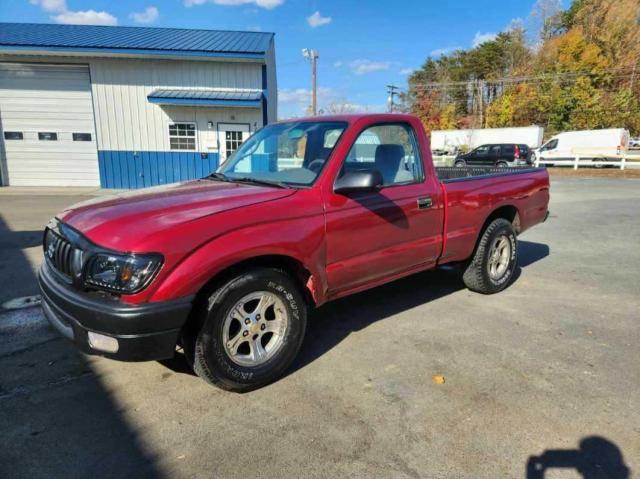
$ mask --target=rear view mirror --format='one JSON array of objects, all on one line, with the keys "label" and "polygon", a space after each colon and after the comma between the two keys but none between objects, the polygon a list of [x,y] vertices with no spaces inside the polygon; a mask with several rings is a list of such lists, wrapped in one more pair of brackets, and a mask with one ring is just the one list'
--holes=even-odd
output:
[{"label": "rear view mirror", "polygon": [[367,192],[379,190],[383,185],[383,179],[381,173],[376,170],[367,170],[365,171],[357,171],[347,172],[341,177],[337,179],[334,188],[334,192],[338,194],[345,195],[358,192]]}]

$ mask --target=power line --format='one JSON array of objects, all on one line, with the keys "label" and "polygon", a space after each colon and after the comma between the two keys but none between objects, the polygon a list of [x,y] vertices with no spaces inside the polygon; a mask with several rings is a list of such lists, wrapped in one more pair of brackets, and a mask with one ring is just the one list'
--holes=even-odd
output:
[{"label": "power line", "polygon": [[[633,75],[634,65],[628,67],[612,68],[598,72],[583,70],[584,71],[544,73],[546,74],[531,76],[504,77],[492,79],[482,79],[487,83],[507,83],[530,82],[536,81],[543,82],[556,79],[567,78],[575,78],[583,76],[612,76],[616,77]],[[411,83],[409,88],[426,88],[445,88],[466,86],[475,79],[473,79],[463,81]]]}]

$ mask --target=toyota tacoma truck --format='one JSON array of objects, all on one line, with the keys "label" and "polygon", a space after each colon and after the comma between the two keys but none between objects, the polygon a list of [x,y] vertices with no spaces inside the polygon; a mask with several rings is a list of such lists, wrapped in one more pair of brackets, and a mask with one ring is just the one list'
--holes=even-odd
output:
[{"label": "toyota tacoma truck", "polygon": [[52,325],[85,352],[125,361],[159,360],[172,357],[180,347],[200,378],[227,390],[248,391],[279,378],[292,363],[302,344],[309,311],[329,302],[421,271],[447,264],[459,265],[464,283],[472,291],[491,295],[504,289],[513,278],[517,263],[518,235],[548,217],[549,179],[545,168],[434,168],[427,135],[417,117],[397,114],[363,114],[300,119],[272,124],[255,133],[209,177],[100,198],[72,206],[53,218],[44,231],[44,260],[39,275],[43,311]]}]

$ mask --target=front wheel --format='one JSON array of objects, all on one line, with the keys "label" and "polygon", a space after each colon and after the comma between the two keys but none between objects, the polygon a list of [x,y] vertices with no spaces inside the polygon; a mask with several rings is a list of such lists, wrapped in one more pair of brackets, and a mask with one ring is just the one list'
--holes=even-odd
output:
[{"label": "front wheel", "polygon": [[193,367],[196,374],[208,382],[227,390],[242,392],[257,388],[278,379],[293,361],[301,346],[306,326],[306,304],[296,285],[288,275],[278,269],[260,268],[240,274],[212,293],[208,299],[201,329],[196,337],[193,354]]},{"label": "front wheel", "polygon": [[512,224],[504,218],[498,218],[491,222],[482,234],[473,257],[463,274],[463,281],[470,290],[484,294],[491,294],[499,292],[506,288],[512,279],[517,262],[517,237]]},{"label": "front wheel", "polygon": [[466,162],[463,160],[456,160],[454,164],[455,167],[460,168],[466,167]]}]

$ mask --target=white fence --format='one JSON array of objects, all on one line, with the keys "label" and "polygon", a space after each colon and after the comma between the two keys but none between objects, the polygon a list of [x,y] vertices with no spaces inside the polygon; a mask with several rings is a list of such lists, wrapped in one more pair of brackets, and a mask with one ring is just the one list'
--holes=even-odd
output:
[{"label": "white fence", "polygon": [[[577,170],[580,166],[587,167],[616,166],[623,170],[627,167],[627,156],[622,156],[604,160],[600,160],[584,159],[579,156],[568,159],[558,159],[536,160],[534,164],[537,167],[546,165],[565,166],[571,166]],[[455,160],[455,156],[443,155],[433,155],[433,161],[436,166],[453,166],[453,161]]]},{"label": "white fence", "polygon": [[575,158],[565,159],[541,159],[543,160],[536,159],[535,164],[536,168],[541,165],[566,166],[572,166],[575,171],[581,166],[590,167],[613,166],[618,166],[621,170],[625,169],[627,160],[625,156],[616,157],[615,159],[611,158],[602,160],[584,159],[577,155]]},{"label": "white fence", "polygon": [[453,166],[453,161],[455,158],[455,156],[449,155],[432,155],[432,160],[435,166]]}]

